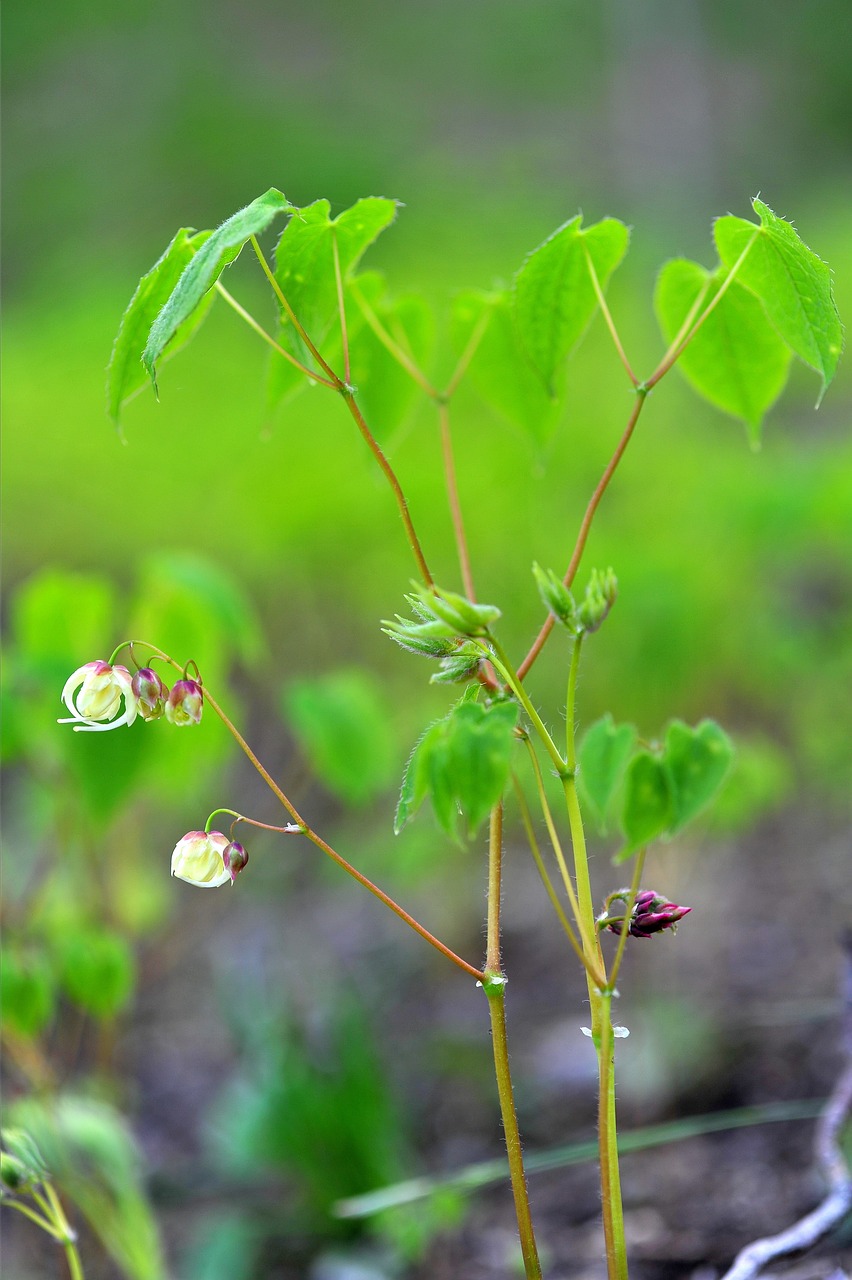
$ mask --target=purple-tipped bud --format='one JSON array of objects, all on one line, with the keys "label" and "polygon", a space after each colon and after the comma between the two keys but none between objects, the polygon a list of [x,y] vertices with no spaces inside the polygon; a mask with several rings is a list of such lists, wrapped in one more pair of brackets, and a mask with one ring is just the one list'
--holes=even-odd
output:
[{"label": "purple-tipped bud", "polygon": [[135,672],[132,681],[132,691],[137,700],[139,714],[144,720],[149,721],[161,718],[165,711],[165,705],[169,695],[169,690],[154,670],[150,668],[142,668]]},{"label": "purple-tipped bud", "polygon": [[165,704],[165,717],[170,723],[180,726],[200,723],[203,709],[203,695],[201,686],[196,680],[184,679],[176,682],[171,691]]},{"label": "purple-tipped bud", "polygon": [[230,876],[233,885],[237,876],[247,864],[249,857],[247,852],[243,845],[238,842],[232,841],[223,852],[222,856],[224,865]]},{"label": "purple-tipped bud", "polygon": [[[645,938],[669,928],[675,931],[677,923],[693,909],[672,903],[655,891],[643,890],[637,894],[629,921],[628,931],[631,936]],[[620,936],[625,920],[623,912],[629,897],[629,890],[622,890],[608,897],[604,914],[598,919],[598,925]],[[622,914],[612,914],[616,902],[622,903]]]}]

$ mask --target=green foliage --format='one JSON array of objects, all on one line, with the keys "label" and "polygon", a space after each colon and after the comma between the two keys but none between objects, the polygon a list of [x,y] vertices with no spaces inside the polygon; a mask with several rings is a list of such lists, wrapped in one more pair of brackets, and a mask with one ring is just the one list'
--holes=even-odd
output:
[{"label": "green foliage", "polygon": [[[182,228],[150,271],[142,277],[121,320],[108,368],[107,399],[109,414],[117,425],[123,403],[148,380],[142,363],[142,356],[151,329],[159,313],[172,294],[187,265],[211,233]],[[215,296],[209,293],[176,330],[164,349],[173,354],[190,339],[203,320]]]},{"label": "green foliage", "polygon": [[662,749],[636,751],[626,771],[622,816],[622,827],[626,842],[616,861],[623,861],[635,851],[661,835],[670,837],[676,834],[708,805],[723,783],[732,763],[734,752],[731,741],[714,721],[704,720],[693,728],[676,719],[669,724]]},{"label": "green foliage", "polygon": [[110,657],[103,649],[105,638],[113,631],[116,610],[114,592],[108,581],[101,575],[86,575],[59,569],[45,569],[28,580],[16,591],[12,604],[12,633],[16,651],[29,670],[55,680],[64,671],[67,678],[80,655]]},{"label": "green foliage", "polygon": [[428,365],[435,346],[435,321],[431,309],[421,296],[411,292],[392,299],[388,294],[385,279],[378,272],[363,272],[349,281],[348,294],[356,305],[347,307],[347,321],[349,329],[352,384],[357,388],[359,403],[379,442],[384,444],[405,419],[418,393],[417,383],[376,333],[375,324],[422,370]]},{"label": "green foliage", "polygon": [[4,944],[0,969],[0,1007],[4,1024],[14,1033],[30,1038],[38,1036],[53,1017],[56,1001],[56,983],[51,964],[43,952],[31,948],[21,949],[9,945],[8,941]]},{"label": "green foliage", "polygon": [[626,772],[624,801],[622,813],[622,826],[627,845],[618,855],[618,861],[622,860],[663,833],[671,824],[673,815],[671,794],[667,774],[662,760],[655,754],[646,750],[640,750],[632,757]]},{"label": "green foliage", "polygon": [[263,1170],[282,1169],[297,1181],[297,1199],[292,1209],[290,1225],[328,1226],[328,1213],[335,1199],[380,1185],[400,1174],[405,1143],[403,1122],[387,1086],[381,1062],[360,1007],[349,1000],[327,1011],[322,1033],[311,1035],[294,1016],[259,1008],[245,991],[241,996],[254,1010],[251,1052],[218,1101],[212,1125],[217,1162],[232,1180],[255,1179]]},{"label": "green foliage", "polygon": [[522,344],[533,367],[551,396],[556,395],[556,371],[583,334],[598,304],[590,269],[591,263],[602,291],[627,251],[629,236],[628,228],[616,219],[608,218],[587,228],[582,229],[582,215],[577,215],[552,235],[528,257],[515,278],[514,293],[516,323]]},{"label": "green foliage", "polygon": [[221,1280],[226,1277],[230,1280],[250,1280],[255,1273],[258,1233],[247,1221],[241,1211],[222,1212],[218,1207],[215,1212],[204,1216],[194,1234],[193,1242],[182,1258],[180,1274],[183,1280]]},{"label": "green foliage", "polygon": [[572,635],[576,634],[576,605],[572,594],[565,586],[561,578],[552,569],[544,570],[534,562],[533,572],[542,602],[558,622],[567,628]]},{"label": "green foliage", "polygon": [[[339,267],[342,289],[356,269],[365,251],[396,217],[397,201],[368,196],[331,220],[329,200],[322,199],[294,211],[278,242],[275,257],[275,278],[287,302],[315,346],[321,346],[339,310],[336,258]],[[307,368],[315,367],[314,359],[286,313],[282,311],[278,342]],[[302,375],[285,361],[276,358],[273,367],[274,382],[270,390],[270,408],[290,389],[291,383]]]},{"label": "green foliage", "polygon": [[714,721],[706,719],[693,729],[681,721],[675,720],[667,728],[663,759],[672,798],[673,819],[669,829],[669,834],[675,834],[708,805],[724,781],[733,760],[734,748],[729,738]]},{"label": "green foliage", "polygon": [[509,291],[487,292],[479,290],[464,290],[457,295],[453,303],[450,332],[453,346],[458,356],[462,357],[478,333],[482,334],[469,365],[470,379],[483,400],[512,424],[518,427],[540,447],[551,438],[559,420],[565,379],[563,368],[554,369],[552,394],[543,386],[521,343],[515,315],[513,294]]},{"label": "green foliage", "polygon": [[390,710],[377,682],[362,670],[350,669],[334,672],[318,678],[293,681],[284,689],[283,702],[285,713],[312,767],[328,789],[348,803],[359,805],[369,802],[387,786],[392,776],[395,757],[395,741],[390,719]]},{"label": "green foliage", "polygon": [[829,267],[803,243],[792,224],[779,217],[758,198],[751,203],[760,220],[759,226],[730,215],[716,220],[714,235],[721,261],[730,270],[744,252],[748,251],[738,271],[737,280],[760,299],[771,322],[784,340],[800,358],[821,376],[822,385],[818,403],[834,376],[843,346],[843,331],[834,301]]},{"label": "green foliage", "polygon": [[293,207],[280,191],[272,188],[229,218],[200,245],[186,266],[151,327],[141,359],[156,391],[156,365],[165,350],[202,302],[225,268],[237,258],[248,240],[264,231],[279,214],[292,211]]},{"label": "green foliage", "polygon": [[77,1206],[127,1280],[164,1280],[165,1272],[156,1225],[143,1189],[139,1154],[126,1123],[109,1104],[67,1095],[41,1099],[33,1097],[17,1100],[9,1108],[11,1122],[27,1131],[38,1146],[60,1192]]},{"label": "green foliage", "polygon": [[62,983],[70,999],[93,1017],[102,1020],[114,1018],[130,1000],[135,984],[135,962],[131,947],[122,935],[101,926],[77,931],[60,939],[60,954]]},{"label": "green foliage", "polygon": [[627,764],[635,749],[637,735],[635,727],[629,724],[616,725],[610,712],[587,729],[578,749],[577,782],[582,801],[600,830],[605,833],[612,818],[613,799],[622,780]]},{"label": "green foliage", "polygon": [[472,838],[502,794],[508,781],[518,715],[517,705],[508,701],[487,705],[467,700],[456,705],[445,718],[430,727],[415,747],[404,774],[394,828],[398,833],[416,812],[428,793],[439,824],[448,835],[456,836],[459,813],[464,816],[467,836]]},{"label": "green foliage", "polygon": [[[762,419],[785,386],[791,352],[768,321],[761,303],[735,279],[679,358],[677,367],[699,393],[714,405],[742,420],[748,427],[752,442],[759,442]],[[665,340],[672,342],[700,296],[702,309],[713,301],[729,273],[722,267],[712,274],[696,263],[678,258],[666,264],[658,279],[655,302]]]},{"label": "green foliage", "polygon": [[795,782],[790,760],[773,740],[763,737],[743,738],[738,734],[734,763],[721,788],[708,817],[709,824],[714,831],[731,832],[740,831],[752,824],[762,815],[781,809],[794,793]]}]

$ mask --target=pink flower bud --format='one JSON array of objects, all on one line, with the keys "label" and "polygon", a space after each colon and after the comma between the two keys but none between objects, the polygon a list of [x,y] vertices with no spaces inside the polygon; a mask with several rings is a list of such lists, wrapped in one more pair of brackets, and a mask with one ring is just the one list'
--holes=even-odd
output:
[{"label": "pink flower bud", "polygon": [[246,865],[249,859],[248,854],[243,845],[238,842],[232,841],[223,852],[223,863],[230,876],[233,885],[238,874]]},{"label": "pink flower bud", "polygon": [[[72,723],[76,731],[105,731],[124,725],[131,725],[136,718],[138,707],[129,671],[124,667],[111,665],[101,660],[86,663],[75,671],[66,682],[61,695],[62,700],[71,713],[70,717],[59,719],[58,724]],[[125,707],[121,711],[122,700]]]},{"label": "pink flower bud", "polygon": [[183,679],[176,682],[171,691],[165,704],[165,714],[170,723],[180,726],[200,723],[203,709],[203,695],[201,686],[196,680]]},{"label": "pink flower bud", "polygon": [[132,679],[132,691],[137,700],[139,714],[144,720],[149,721],[162,718],[165,708],[165,702],[169,695],[169,691],[157,673],[152,668],[141,668],[135,673]]},{"label": "pink flower bud", "polygon": [[191,831],[179,840],[172,854],[171,863],[171,874],[198,887],[219,887],[231,878],[223,860],[224,850],[230,845],[227,836],[220,832]]},{"label": "pink flower bud", "polygon": [[[654,891],[642,890],[636,896],[628,926],[628,933],[632,936],[645,938],[669,928],[676,932],[676,924],[693,909],[672,903]],[[612,894],[607,899],[604,913],[598,920],[598,925],[620,936],[625,921],[624,912],[629,896],[629,890],[624,889]],[[615,903],[621,903],[621,914],[613,914]]]}]

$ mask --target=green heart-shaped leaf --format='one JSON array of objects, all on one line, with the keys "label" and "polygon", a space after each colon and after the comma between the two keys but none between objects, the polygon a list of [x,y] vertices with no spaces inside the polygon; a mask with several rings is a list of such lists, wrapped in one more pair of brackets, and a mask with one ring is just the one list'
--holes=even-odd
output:
[{"label": "green heart-shaped leaf", "polygon": [[589,810],[600,831],[605,832],[611,803],[635,746],[637,734],[633,724],[615,725],[612,714],[608,713],[590,727],[584,736],[578,750],[577,782],[585,808]]},{"label": "green heart-shaped leaf", "polygon": [[[732,282],[678,360],[678,368],[695,389],[711,403],[747,423],[753,443],[758,443],[763,416],[785,386],[790,359],[790,350],[769,321],[761,302],[736,281]],[[727,272],[722,268],[713,275],[697,263],[678,258],[665,264],[658,279],[655,301],[661,328],[667,341],[673,341],[698,296],[702,293],[702,309],[712,302]]]},{"label": "green heart-shaped leaf", "polygon": [[583,230],[582,215],[577,215],[554,233],[526,259],[515,279],[514,298],[515,320],[520,340],[533,367],[551,396],[556,393],[555,378],[557,369],[583,334],[598,304],[589,264],[593,265],[600,288],[604,290],[610,276],[626,254],[629,238],[628,228],[616,219],[608,218]]},{"label": "green heart-shaped leaf", "polygon": [[661,757],[645,749],[636,753],[627,768],[622,816],[622,827],[627,843],[617,855],[615,861],[620,862],[626,860],[637,850],[667,830],[672,820],[673,804],[668,776]]},{"label": "green heart-shaped leaf", "polygon": [[714,721],[706,719],[694,728],[676,720],[669,725],[666,734],[663,762],[671,792],[673,804],[673,818],[668,831],[673,834],[682,828],[708,804],[719,789],[728,772],[734,758],[734,748],[729,738]]},{"label": "green heart-shaped leaf", "polygon": [[829,266],[804,244],[792,224],[779,217],[758,198],[751,203],[760,220],[759,226],[734,216],[719,217],[714,226],[714,237],[721,260],[728,269],[732,268],[746,249],[747,253],[738,270],[736,280],[759,298],[771,322],[784,340],[801,359],[819,373],[822,381],[820,400],[834,375],[843,348],[843,330],[834,300]]}]

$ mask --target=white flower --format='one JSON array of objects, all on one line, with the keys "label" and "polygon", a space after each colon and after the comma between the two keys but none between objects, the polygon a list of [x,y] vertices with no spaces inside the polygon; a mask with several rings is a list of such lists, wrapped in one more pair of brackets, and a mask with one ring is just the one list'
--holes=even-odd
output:
[{"label": "white flower", "polygon": [[[114,666],[99,660],[85,664],[76,670],[66,682],[61,697],[71,714],[68,718],[59,719],[58,724],[72,723],[76,731],[105,731],[124,725],[131,725],[137,716],[138,704],[132,689],[132,676],[124,666]],[[125,709],[118,715],[123,700]]]},{"label": "white flower", "polygon": [[232,876],[224,864],[223,853],[230,843],[227,836],[220,832],[191,831],[177,842],[171,858],[171,874],[198,887],[218,887],[230,881]]}]

